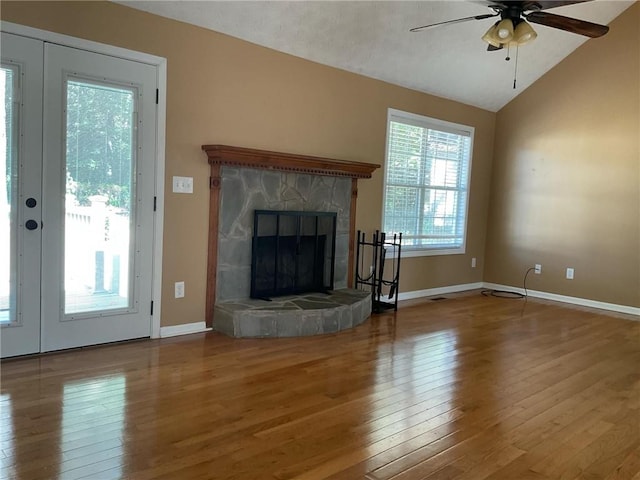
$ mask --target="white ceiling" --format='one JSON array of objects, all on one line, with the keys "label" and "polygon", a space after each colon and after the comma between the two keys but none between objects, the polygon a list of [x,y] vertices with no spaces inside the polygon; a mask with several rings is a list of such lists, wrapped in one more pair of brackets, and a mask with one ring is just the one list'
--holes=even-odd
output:
[{"label": "white ceiling", "polygon": [[[196,25],[313,61],[413,89],[496,112],[588,39],[582,36],[540,25],[532,24],[539,36],[535,41],[520,48],[518,61],[517,88],[513,89],[515,52],[511,52],[511,61],[505,61],[506,51],[488,52],[481,36],[495,22],[493,18],[438,27],[418,33],[410,33],[409,28],[442,21],[492,12],[482,0],[466,1],[192,1],[185,0],[152,1],[118,1],[133,8]],[[633,1],[598,0],[590,2],[555,8],[550,12],[606,25],[631,5]]]}]

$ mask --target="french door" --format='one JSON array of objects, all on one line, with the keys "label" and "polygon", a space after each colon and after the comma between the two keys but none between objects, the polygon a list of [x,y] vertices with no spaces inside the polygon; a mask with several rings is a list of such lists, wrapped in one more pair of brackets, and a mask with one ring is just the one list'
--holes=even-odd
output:
[{"label": "french door", "polygon": [[0,294],[1,355],[5,357],[150,336],[152,290],[156,111],[156,70],[154,66],[44,42],[2,32],[2,71],[0,87],[4,93],[2,119],[4,135],[0,139],[0,172],[7,173],[0,178]]}]

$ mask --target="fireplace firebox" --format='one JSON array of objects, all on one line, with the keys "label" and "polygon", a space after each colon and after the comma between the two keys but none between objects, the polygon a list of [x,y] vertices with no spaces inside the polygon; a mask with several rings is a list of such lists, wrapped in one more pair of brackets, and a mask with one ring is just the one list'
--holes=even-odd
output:
[{"label": "fireplace firebox", "polygon": [[325,292],[333,290],[337,213],[331,212],[282,211],[256,210],[254,214],[254,224],[252,244],[251,283],[250,298],[265,299],[278,296],[314,292]]}]

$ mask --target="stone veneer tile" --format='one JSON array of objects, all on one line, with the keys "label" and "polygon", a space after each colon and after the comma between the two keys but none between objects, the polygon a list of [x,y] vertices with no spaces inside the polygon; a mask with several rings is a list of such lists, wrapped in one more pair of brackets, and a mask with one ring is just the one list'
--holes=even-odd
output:
[{"label": "stone veneer tile", "polygon": [[295,305],[284,304],[284,305],[265,306],[252,308],[255,311],[263,310],[272,311],[284,311],[288,310],[293,311],[299,311],[300,309],[301,308]]},{"label": "stone veneer tile", "polygon": [[299,318],[300,326],[300,335],[303,336],[315,335],[323,333],[322,312],[318,311],[307,311],[303,312]]},{"label": "stone veneer tile", "polygon": [[220,267],[226,269],[232,269],[240,265],[251,265],[252,238],[219,238],[218,255],[217,262]]},{"label": "stone veneer tile", "polygon": [[330,308],[336,305],[334,304],[325,302],[321,302],[306,300],[301,299],[294,302],[297,305],[303,310],[308,310],[321,309]]},{"label": "stone veneer tile", "polygon": [[218,268],[217,283],[217,298],[220,299],[248,298],[250,293],[250,266],[239,266],[232,269]]},{"label": "stone veneer tile", "polygon": [[356,317],[353,317],[354,322],[353,325],[355,326],[360,324],[370,317],[372,309],[372,300],[370,295],[364,301],[360,303],[360,318],[356,321]]},{"label": "stone veneer tile", "polygon": [[234,328],[234,316],[233,312],[225,308],[221,308],[216,306],[214,310],[214,319],[213,328],[217,331],[225,334],[226,335],[235,337],[237,335]]},{"label": "stone veneer tile", "polygon": [[301,336],[301,324],[299,311],[294,312],[280,313],[278,316],[276,323],[276,337],[296,337]]},{"label": "stone veneer tile", "polygon": [[340,327],[341,311],[344,307],[339,307],[338,308],[334,308],[322,312],[323,333],[334,333],[339,331]]},{"label": "stone veneer tile", "polygon": [[351,305],[352,316],[351,314],[352,320],[352,325],[358,325],[362,323],[363,309],[363,302],[357,302]]},{"label": "stone veneer tile", "polygon": [[223,232],[231,232],[235,221],[240,215],[244,204],[243,193],[244,190],[240,179],[236,177],[227,175],[224,179],[225,185],[225,194],[221,196],[220,215],[220,225],[219,230]]},{"label": "stone veneer tile", "polygon": [[236,313],[234,322],[237,330],[240,334],[241,337],[251,337],[255,338],[268,337],[277,337],[276,320],[276,315],[272,312],[252,312],[252,315],[244,315]]},{"label": "stone veneer tile", "polygon": [[360,323],[355,321],[352,315],[352,312],[349,306],[343,306],[338,309],[340,314],[339,317],[339,329],[344,330],[349,329],[359,324]]}]

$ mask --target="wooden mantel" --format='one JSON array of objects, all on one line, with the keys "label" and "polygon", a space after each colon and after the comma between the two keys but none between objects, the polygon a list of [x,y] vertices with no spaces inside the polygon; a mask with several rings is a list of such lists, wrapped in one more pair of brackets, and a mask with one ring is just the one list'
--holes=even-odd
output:
[{"label": "wooden mantel", "polygon": [[325,158],[283,153],[221,145],[203,145],[202,149],[207,153],[210,165],[222,165],[258,169],[267,169],[317,175],[336,176],[348,177],[357,179],[362,178],[371,178],[373,171],[381,166],[367,163],[343,161]]},{"label": "wooden mantel", "polygon": [[363,178],[371,178],[372,174],[381,165],[358,162],[354,162],[301,155],[267,151],[223,145],[203,145],[202,150],[206,152],[211,169],[210,188],[209,233],[207,274],[206,313],[206,323],[208,327],[212,325],[216,294],[217,260],[219,214],[221,178],[221,167],[226,165],[238,168],[265,169],[303,174],[345,177],[352,178],[350,217],[348,280],[348,286],[352,288],[354,267],[353,263],[355,239],[355,231],[357,188],[357,180]]}]

